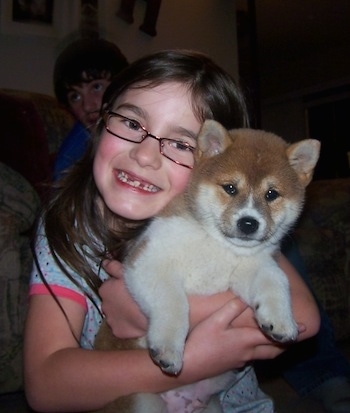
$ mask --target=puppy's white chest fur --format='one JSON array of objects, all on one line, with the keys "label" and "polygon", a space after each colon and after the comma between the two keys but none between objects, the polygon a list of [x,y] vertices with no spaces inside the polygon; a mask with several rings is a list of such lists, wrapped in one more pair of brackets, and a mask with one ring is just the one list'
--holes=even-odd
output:
[{"label": "puppy's white chest fur", "polygon": [[[258,263],[268,255],[264,252],[260,252],[260,257],[250,255],[246,256],[237,254],[231,244],[227,241],[214,238],[206,229],[190,216],[174,216],[170,217],[156,217],[142,238],[146,239],[145,251],[135,260],[133,267],[140,266],[144,269],[145,282],[147,282],[147,267],[151,271],[153,282],[159,276],[158,282],[164,282],[164,277],[171,283],[170,278],[176,280],[182,285],[187,294],[203,294],[207,295],[231,289],[239,288],[240,273],[246,271],[255,274]],[[246,277],[250,276],[246,272]]]}]

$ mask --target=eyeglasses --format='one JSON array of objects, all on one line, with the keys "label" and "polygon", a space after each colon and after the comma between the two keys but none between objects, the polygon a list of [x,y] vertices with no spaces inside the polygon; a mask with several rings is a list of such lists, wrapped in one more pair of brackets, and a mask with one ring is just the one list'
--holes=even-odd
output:
[{"label": "eyeglasses", "polygon": [[[108,110],[103,113],[102,117],[106,130],[111,134],[121,139],[138,144],[144,141],[148,136],[159,141],[159,149],[161,154],[177,164],[185,167],[191,169],[193,168],[194,161],[194,157],[193,153],[195,149],[190,143],[183,140],[178,140],[163,138],[154,135],[149,132],[137,121],[126,117],[117,113]],[[188,139],[185,136],[184,139]]]}]

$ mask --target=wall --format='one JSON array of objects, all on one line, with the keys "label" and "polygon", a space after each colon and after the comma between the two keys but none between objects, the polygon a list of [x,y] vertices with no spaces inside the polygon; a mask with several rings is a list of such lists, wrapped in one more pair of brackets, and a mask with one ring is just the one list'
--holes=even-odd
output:
[{"label": "wall", "polygon": [[[262,128],[273,131],[291,141],[299,140],[307,136],[306,108],[305,99],[314,94],[330,91],[334,89],[348,88],[350,84],[350,63],[349,44],[344,45],[335,43],[330,47],[326,47],[321,50],[314,50],[310,48],[307,54],[296,59],[288,54],[291,44],[285,44],[285,53],[273,56],[267,64],[259,66],[261,106],[261,116]],[[346,37],[350,39],[350,32],[348,28]]]},{"label": "wall", "polygon": [[279,61],[272,62],[270,68],[260,68],[261,88],[261,115],[262,127],[281,135],[290,141],[299,140],[307,136],[306,107],[305,99],[314,94],[345,88],[350,84],[350,56],[347,49],[334,47],[321,54],[317,54],[310,52],[309,56],[292,62],[285,57],[281,57]]},{"label": "wall", "polygon": [[[158,17],[157,28],[157,36],[151,37],[138,29],[143,20],[145,0],[137,0],[134,14],[135,20],[133,24],[129,25],[114,15],[119,6],[119,0],[99,0],[100,14],[99,21],[103,37],[115,42],[127,57],[131,61],[147,53],[166,48],[191,48],[207,53],[236,78],[238,73],[235,8],[235,0],[163,0]],[[0,30],[0,87],[26,90],[44,93],[53,94],[52,81],[52,76],[54,61],[65,39],[52,38],[41,36],[35,36],[9,35]],[[78,0],[69,0],[69,7]]]},{"label": "wall", "polygon": [[292,61],[287,58],[281,59],[280,63],[271,64],[271,70],[260,71],[263,82],[263,90],[264,95],[261,101],[261,124],[262,128],[276,133],[291,142],[310,137],[317,139],[321,142],[321,153],[313,179],[331,179],[350,176],[350,143],[349,139],[350,129],[349,123],[350,87],[350,59],[348,50],[341,47],[333,47],[321,54],[311,53],[302,59]]}]

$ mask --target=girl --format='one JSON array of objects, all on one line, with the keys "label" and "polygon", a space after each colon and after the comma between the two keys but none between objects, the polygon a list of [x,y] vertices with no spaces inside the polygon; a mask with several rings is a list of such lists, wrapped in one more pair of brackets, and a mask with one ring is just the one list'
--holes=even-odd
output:
[{"label": "girl", "polygon": [[[26,394],[32,408],[41,411],[80,411],[97,409],[121,396],[137,392],[161,392],[239,367],[254,359],[275,357],[283,350],[269,341],[259,330],[245,304],[228,292],[208,297],[191,297],[191,331],[186,345],[183,371],[176,377],[165,376],[152,362],[146,350],[100,352],[93,349],[94,338],[102,319],[99,287],[108,277],[101,265],[102,260],[112,257],[122,262],[126,241],[136,236],[153,216],[186,187],[193,164],[192,153],[201,125],[206,118],[216,119],[229,129],[248,125],[244,100],[232,78],[203,54],[184,51],[164,51],[141,59],[128,67],[111,83],[104,96],[101,118],[97,125],[96,132],[84,157],[61,181],[43,215],[36,239],[36,264],[32,273],[29,309],[26,326],[24,351]],[[288,275],[291,285],[295,318],[300,324],[300,341],[317,333],[319,320],[316,306],[309,292],[288,262],[281,256],[278,261]],[[145,325],[123,329],[123,324],[129,325],[134,316],[140,320],[137,308],[123,287],[122,281],[118,280],[120,293],[118,299],[121,320],[117,328],[119,337],[144,334]],[[140,132],[138,140],[130,130]],[[190,152],[183,158],[183,150]]]}]

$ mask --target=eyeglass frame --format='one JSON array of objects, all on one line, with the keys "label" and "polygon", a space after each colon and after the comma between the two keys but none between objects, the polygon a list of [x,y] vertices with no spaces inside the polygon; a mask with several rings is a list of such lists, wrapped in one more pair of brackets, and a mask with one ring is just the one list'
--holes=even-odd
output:
[{"label": "eyeglass frame", "polygon": [[[102,114],[102,118],[106,131],[112,135],[129,142],[139,144],[141,143],[148,137],[155,139],[159,142],[159,150],[161,155],[178,165],[185,167],[189,169],[193,169],[193,167],[182,163],[171,158],[165,154],[162,150],[164,146],[163,142],[166,141],[181,142],[182,145],[186,146],[186,148],[192,150],[192,154],[196,148],[186,142],[175,140],[177,139],[162,138],[155,135],[149,132],[140,122],[110,110],[105,110]],[[145,133],[141,138],[143,138],[138,142],[118,135],[110,130],[108,126],[108,119],[113,116],[119,117],[126,120],[137,123]]]}]

